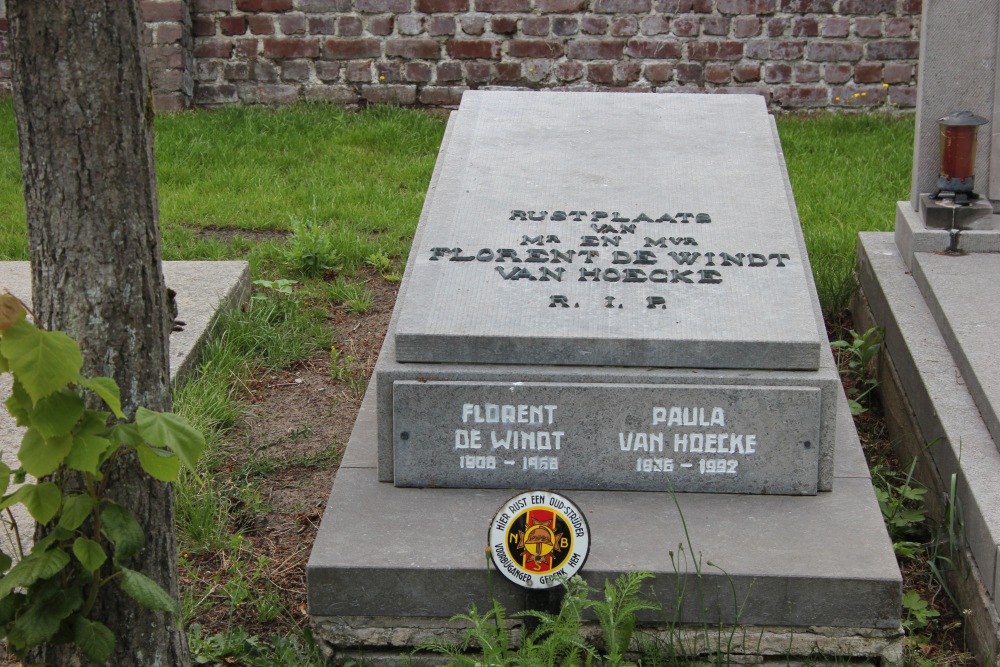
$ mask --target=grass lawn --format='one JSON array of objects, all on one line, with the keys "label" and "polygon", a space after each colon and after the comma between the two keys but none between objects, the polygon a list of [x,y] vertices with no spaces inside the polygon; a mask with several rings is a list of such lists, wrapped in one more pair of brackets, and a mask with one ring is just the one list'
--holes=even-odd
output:
[{"label": "grass lawn", "polygon": [[[248,259],[256,282],[254,298],[244,309],[224,314],[193,378],[175,389],[175,407],[209,434],[209,445],[198,472],[185,475],[177,489],[184,613],[195,655],[205,664],[318,665],[321,661],[305,630],[303,568],[315,528],[381,341],[445,126],[442,114],[375,106],[356,114],[325,105],[299,105],[278,109],[246,107],[165,115],[157,119],[157,160],[164,259]],[[778,126],[823,308],[831,320],[839,316],[854,289],[855,238],[859,231],[893,229],[895,201],[908,197],[913,137],[913,116],[819,114],[779,117]],[[27,244],[12,104],[0,98],[0,260],[27,260]]]}]

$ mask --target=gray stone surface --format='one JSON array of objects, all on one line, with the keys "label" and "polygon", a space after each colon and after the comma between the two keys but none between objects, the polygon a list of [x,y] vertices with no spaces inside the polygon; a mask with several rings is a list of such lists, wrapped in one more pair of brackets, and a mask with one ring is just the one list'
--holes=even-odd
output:
[{"label": "gray stone surface", "polygon": [[450,141],[439,157],[439,180],[425,206],[394,341],[395,358],[400,362],[595,365],[661,367],[817,369],[825,340],[812,313],[809,272],[779,150],[763,100],[753,96],[626,96],[607,93],[469,92],[453,117]]},{"label": "gray stone surface", "polygon": [[[175,381],[189,371],[197,359],[197,350],[208,334],[220,306],[238,304],[250,291],[250,276],[248,263],[242,261],[222,262],[204,262],[185,261],[163,263],[166,284],[177,292],[179,318],[186,322],[185,330],[171,334],[170,341],[171,378]],[[31,301],[31,281],[29,262],[0,262],[0,293],[5,288],[30,305]],[[13,468],[18,468],[17,454],[23,430],[17,427],[5,409],[0,409],[0,459]],[[19,525],[32,525],[32,520],[20,504],[13,508]],[[0,379],[0,403],[10,395],[10,377],[4,374]],[[21,536],[30,543],[31,529]],[[7,551],[7,532],[1,538]]]},{"label": "gray stone surface", "polygon": [[919,210],[925,226],[933,229],[952,230],[996,229],[1000,216],[993,215],[993,206],[986,198],[977,199],[964,205],[956,205],[953,200],[942,198],[934,201],[929,194],[921,194],[919,198]]},{"label": "gray stone surface", "polygon": [[1000,255],[989,253],[977,253],[962,255],[920,253],[916,255],[912,271],[913,277],[927,304],[994,441],[1000,442],[1000,348],[997,343],[1000,324]]},{"label": "gray stone surface", "polygon": [[608,490],[798,494],[816,494],[820,423],[820,389],[804,387],[724,387],[708,385],[617,385],[605,384],[425,382],[403,381],[393,386],[395,482],[396,486],[476,488],[547,488]]},{"label": "gray stone surface", "polygon": [[[910,204],[915,211],[918,207],[918,195],[934,190],[940,166],[939,140],[937,119],[955,111],[967,110],[986,118],[993,118],[997,68],[1000,4],[993,0],[924,1],[921,25],[920,52],[915,149]],[[975,175],[977,192],[989,195],[990,200],[1000,200],[1000,182],[990,183],[992,134],[1000,129],[994,125],[980,128]]]},{"label": "gray stone surface", "polygon": [[[908,202],[898,202],[896,212],[895,243],[907,267],[912,267],[913,253],[926,253],[945,252],[954,246],[960,252],[980,253],[985,252],[1000,252],[1000,232],[994,229],[986,230],[964,230],[956,233],[945,230],[926,228],[918,212],[912,209]],[[993,215],[994,220],[1000,220],[1000,216]]]},{"label": "gray stone surface", "polygon": [[[927,454],[932,457],[946,489],[953,474],[956,478],[958,499],[963,519],[965,539],[991,595],[998,594],[997,548],[1000,543],[1000,487],[995,483],[1000,466],[1000,454],[977,406],[929,307],[889,234],[863,232],[859,238],[859,282],[876,322],[887,329],[885,347],[897,371],[900,386],[904,388],[918,426],[928,443]],[[954,294],[963,293],[965,286],[960,283],[945,289]],[[962,328],[961,320],[951,324]]]},{"label": "gray stone surface", "polygon": [[[837,439],[838,476],[832,492],[807,497],[583,491],[568,494],[586,513],[593,538],[591,554],[581,574],[592,585],[603,588],[603,580],[629,570],[649,570],[657,576],[649,591],[670,608],[681,595],[679,622],[732,622],[741,604],[740,624],[855,627],[894,629],[899,625],[901,579],[870,483],[859,464],[860,447],[853,429],[841,429]],[[446,618],[467,611],[470,603],[486,609],[492,580],[492,593],[512,611],[525,608],[523,590],[488,573],[484,555],[486,528],[495,511],[513,492],[509,490],[411,489],[378,482],[375,466],[375,387],[371,385],[345,457],[355,467],[340,467],[307,568],[309,611],[312,616],[416,616]],[[851,421],[842,396],[838,402],[839,419]]]}]

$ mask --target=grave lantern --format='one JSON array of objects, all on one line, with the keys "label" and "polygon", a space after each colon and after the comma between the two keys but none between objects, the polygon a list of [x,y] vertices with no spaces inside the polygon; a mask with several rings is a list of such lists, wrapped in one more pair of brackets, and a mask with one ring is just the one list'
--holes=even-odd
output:
[{"label": "grave lantern", "polygon": [[940,167],[934,193],[920,195],[920,211],[926,227],[954,231],[981,228],[983,224],[990,224],[985,218],[992,215],[992,205],[974,192],[975,182],[974,178],[978,127],[990,121],[967,111],[958,111],[938,119],[940,139]]},{"label": "grave lantern", "polygon": [[955,204],[964,205],[979,197],[974,192],[974,175],[976,155],[978,127],[987,123],[987,119],[978,116],[968,111],[958,111],[938,119],[940,134],[940,168],[934,200],[951,193]]}]

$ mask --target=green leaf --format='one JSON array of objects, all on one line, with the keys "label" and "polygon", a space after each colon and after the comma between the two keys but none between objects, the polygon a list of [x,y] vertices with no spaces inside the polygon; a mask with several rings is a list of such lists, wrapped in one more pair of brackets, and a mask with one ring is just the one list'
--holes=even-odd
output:
[{"label": "green leaf", "polygon": [[27,588],[40,579],[48,579],[59,573],[70,561],[69,555],[59,549],[53,549],[41,551],[35,549],[18,563],[4,576],[0,580],[0,598],[7,596],[16,588],[21,587]]},{"label": "green leaf", "polygon": [[101,623],[77,616],[74,626],[73,641],[78,645],[86,657],[91,661],[98,664],[104,664],[109,660],[114,650],[115,642],[115,636],[108,627]]},{"label": "green leaf", "polygon": [[94,435],[87,435],[77,434],[73,440],[71,449],[65,458],[65,465],[72,469],[90,473],[96,476],[100,476],[99,466],[101,461],[101,457],[112,445],[111,441],[106,438]]},{"label": "green leaf", "polygon": [[153,448],[141,443],[136,449],[140,464],[145,472],[155,479],[165,482],[176,482],[180,467],[180,461],[178,457],[168,450]]},{"label": "green leaf", "polygon": [[72,549],[74,554],[86,570],[91,573],[95,572],[107,559],[105,552],[99,543],[84,537],[79,537],[74,541]]},{"label": "green leaf", "polygon": [[82,494],[67,495],[63,501],[63,508],[58,525],[70,531],[74,531],[82,525],[90,516],[93,509],[93,500],[90,495]]},{"label": "green leaf", "polygon": [[186,420],[176,414],[155,412],[141,407],[137,409],[135,422],[143,439],[150,444],[157,447],[165,447],[174,451],[186,467],[193,469],[205,446],[205,441],[203,435],[191,426]]},{"label": "green leaf", "polygon": [[90,389],[96,393],[108,406],[116,417],[123,420],[125,416],[121,409],[120,396],[120,388],[112,378],[104,377],[84,378],[81,376],[76,380],[77,384]]},{"label": "green leaf", "polygon": [[4,494],[9,486],[11,473],[12,473],[11,469],[4,463],[0,460],[0,495]]},{"label": "green leaf", "polygon": [[69,433],[77,422],[83,416],[85,408],[83,400],[73,391],[66,389],[62,389],[37,401],[30,415],[32,425],[47,438],[51,438]]},{"label": "green leaf", "polygon": [[114,426],[111,430],[109,434],[112,443],[118,446],[127,446],[134,447],[143,442],[137,426],[132,423],[122,423]]},{"label": "green leaf", "polygon": [[18,453],[18,457],[27,473],[36,477],[40,478],[51,473],[57,469],[66,457],[73,445],[73,436],[68,433],[59,436],[48,438],[43,437],[37,429],[29,428],[25,433]]},{"label": "green leaf", "polygon": [[122,574],[120,585],[123,591],[144,607],[148,609],[164,611],[175,616],[178,612],[178,602],[174,599],[157,583],[139,572],[122,567],[121,570]]},{"label": "green leaf", "polygon": [[33,403],[21,384],[15,380],[12,387],[12,393],[5,403],[9,413],[14,417],[17,426],[25,427],[31,425],[30,420],[30,412],[33,407]]},{"label": "green leaf", "polygon": [[76,431],[77,434],[88,435],[104,435],[107,428],[107,421],[111,413],[102,411],[86,410]]},{"label": "green leaf", "polygon": [[110,504],[101,511],[102,532],[115,546],[115,559],[119,562],[137,554],[143,547],[145,540],[144,532],[133,516],[123,506],[116,504]]},{"label": "green leaf", "polygon": [[28,604],[23,610],[15,622],[15,627],[19,632],[24,643],[29,646],[35,646],[48,641],[52,639],[58,631],[63,620],[73,614],[76,609],[82,604],[82,596],[79,588],[69,588],[50,596],[33,598],[29,593]]},{"label": "green leaf", "polygon": [[10,369],[18,378],[33,401],[37,401],[76,380],[82,367],[82,356],[78,344],[64,333],[39,330],[22,318],[9,328],[0,339],[0,350],[9,362]]},{"label": "green leaf", "polygon": [[24,484],[0,502],[0,510],[19,502],[25,505],[32,517],[41,524],[46,524],[54,517],[61,504],[61,490],[59,486],[50,482],[45,482],[36,484]]},{"label": "green leaf", "polygon": [[10,568],[13,562],[10,556],[0,550],[0,573],[5,572]]}]

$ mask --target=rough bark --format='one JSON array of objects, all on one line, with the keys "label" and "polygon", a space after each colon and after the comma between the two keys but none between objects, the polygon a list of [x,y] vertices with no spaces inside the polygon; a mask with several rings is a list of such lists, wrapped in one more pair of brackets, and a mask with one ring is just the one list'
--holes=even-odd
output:
[{"label": "rough bark", "polygon": [[[85,374],[111,376],[121,387],[123,408],[130,417],[138,406],[169,410],[168,346],[169,324],[161,266],[152,131],[153,110],[143,51],[141,14],[138,0],[7,0],[15,107],[25,193],[32,270],[34,311],[46,328],[65,331],[82,345]],[[109,492],[145,526],[148,540],[142,552],[125,565],[148,575],[177,597],[177,569],[172,486],[149,479],[134,460],[125,460],[110,476]],[[175,618],[142,609],[112,583],[104,588],[92,617],[105,623],[117,636],[117,651],[108,663],[119,667],[190,665],[185,638]],[[41,650],[32,658],[47,665],[88,664],[72,645],[56,645]]]}]

